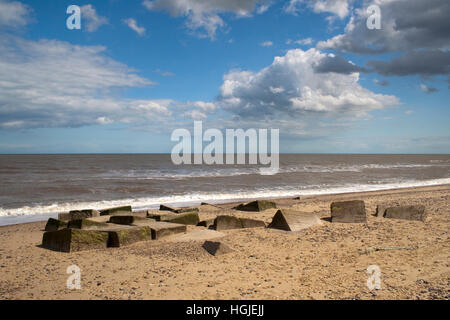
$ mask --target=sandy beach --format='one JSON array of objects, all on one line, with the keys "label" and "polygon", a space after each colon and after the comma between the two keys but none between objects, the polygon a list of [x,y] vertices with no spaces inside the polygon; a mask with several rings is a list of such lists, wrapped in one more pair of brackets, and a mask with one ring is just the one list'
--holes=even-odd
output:
[{"label": "sandy beach", "polygon": [[[202,247],[203,241],[180,241],[174,236],[160,240],[140,242],[125,247],[69,253],[56,252],[40,247],[45,222],[32,223],[0,227],[0,299],[295,299],[450,299],[450,185],[357,193],[303,197],[299,200],[287,199],[274,199],[279,208],[290,208],[319,215],[323,224],[296,233],[266,228],[241,229],[222,231],[225,235],[218,240],[236,251],[220,256],[211,256]],[[365,200],[368,223],[330,223],[330,203],[335,200]],[[388,219],[374,216],[377,204],[425,205],[429,216],[425,222]],[[236,204],[228,203],[216,207],[200,206],[200,218],[213,218],[219,214],[236,215],[270,222],[277,209],[269,209],[263,212],[244,212],[231,209]],[[81,290],[66,289],[67,268],[72,265],[81,267]],[[378,265],[381,271],[381,290],[369,290],[366,283],[369,276],[366,271],[369,265]],[[410,249],[370,251],[370,247],[388,248],[397,247]],[[189,226],[188,231],[205,228]]]}]

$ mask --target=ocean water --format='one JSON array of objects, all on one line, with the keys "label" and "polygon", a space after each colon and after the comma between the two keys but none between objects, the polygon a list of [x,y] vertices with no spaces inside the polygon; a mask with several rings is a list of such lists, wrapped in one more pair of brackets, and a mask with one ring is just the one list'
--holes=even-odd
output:
[{"label": "ocean water", "polygon": [[0,155],[0,225],[44,220],[65,211],[90,208],[98,209],[121,205],[132,205],[134,209],[156,208],[162,203],[177,205],[190,205],[206,201],[214,203],[254,198],[281,197],[390,189],[415,186],[424,186],[450,183],[450,155],[338,155],[330,154],[280,155],[280,169],[277,175],[259,175],[259,165],[183,165],[179,166],[172,164],[169,154],[119,154],[111,155]]}]

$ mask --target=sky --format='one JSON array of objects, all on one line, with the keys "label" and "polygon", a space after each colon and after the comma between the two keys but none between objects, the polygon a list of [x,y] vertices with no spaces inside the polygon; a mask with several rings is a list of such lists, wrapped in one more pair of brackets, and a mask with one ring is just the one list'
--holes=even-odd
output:
[{"label": "sky", "polygon": [[[192,131],[194,121],[202,120],[204,129],[280,129],[280,153],[450,153],[450,0],[440,0],[184,0],[20,1],[0,0],[0,153],[170,153],[175,144],[170,138],[174,129],[185,128]],[[73,12],[66,13],[70,5],[80,6],[81,29],[68,29],[67,22]],[[372,23],[379,17],[379,28],[367,27]],[[380,16],[367,8],[373,5],[379,9]]]}]

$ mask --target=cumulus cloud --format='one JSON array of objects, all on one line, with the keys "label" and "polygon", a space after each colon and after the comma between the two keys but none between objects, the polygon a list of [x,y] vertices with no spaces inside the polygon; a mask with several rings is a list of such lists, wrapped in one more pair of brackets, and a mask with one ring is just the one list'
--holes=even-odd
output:
[{"label": "cumulus cloud", "polygon": [[[173,16],[178,17],[183,16],[187,18],[186,26],[192,31],[205,31],[199,35],[208,37],[214,40],[217,29],[224,27],[225,23],[220,14],[229,13],[233,13],[240,17],[250,16],[257,7],[258,4],[264,4],[266,0],[152,0],[144,0],[143,4],[148,10],[157,11],[167,11]],[[261,5],[257,8],[261,11]]]},{"label": "cumulus cloud", "polygon": [[304,6],[308,7],[316,13],[331,13],[337,16],[342,19],[348,16],[350,9],[350,3],[354,1],[350,0],[289,0],[284,9],[286,13],[294,14],[298,14],[299,10],[300,12]]},{"label": "cumulus cloud", "polygon": [[124,19],[123,21],[128,27],[134,31],[140,36],[144,35],[146,31],[147,30],[143,27],[139,26],[136,20],[132,18],[127,18],[129,19]]},{"label": "cumulus cloud", "polygon": [[322,73],[328,73],[330,72],[344,74],[349,74],[357,72],[367,72],[367,70],[363,68],[358,66],[352,62],[345,59],[341,57],[330,54],[322,59],[317,63],[313,65],[315,72]]},{"label": "cumulus cloud", "polygon": [[[427,1],[419,0],[365,0],[361,8],[356,9],[345,29],[345,32],[325,41],[319,42],[317,46],[320,49],[336,49],[344,51],[366,54],[375,54],[389,52],[412,50],[421,48],[436,49],[450,48],[450,33],[446,31],[450,29],[450,2],[446,0],[431,0]],[[367,12],[367,7],[372,4],[379,5],[381,12],[381,30],[375,29],[371,30],[367,28],[367,19],[372,14]]]},{"label": "cumulus cloud", "polygon": [[89,4],[80,7],[83,24],[88,32],[95,32],[97,29],[103,25],[108,24],[108,19],[104,17],[98,15],[95,9],[91,4]]},{"label": "cumulus cloud", "polygon": [[15,28],[24,26],[28,24],[29,20],[29,16],[31,9],[29,6],[25,5],[20,2],[16,1],[0,0],[0,27],[10,27]]},{"label": "cumulus cloud", "polygon": [[275,117],[283,114],[292,117],[315,114],[356,117],[364,117],[371,110],[384,108],[399,103],[397,97],[373,93],[359,85],[359,73],[316,72],[315,68],[325,59],[329,59],[333,55],[327,55],[315,49],[304,51],[300,49],[289,50],[285,56],[276,57],[271,65],[257,72],[234,70],[225,75],[218,101],[221,107],[241,117],[249,118],[262,117]]}]

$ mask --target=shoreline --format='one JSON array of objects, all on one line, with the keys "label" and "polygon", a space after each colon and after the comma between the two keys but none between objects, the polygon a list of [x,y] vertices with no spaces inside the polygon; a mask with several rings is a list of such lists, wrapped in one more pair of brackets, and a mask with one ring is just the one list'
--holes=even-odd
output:
[{"label": "shoreline", "polygon": [[[123,247],[65,253],[48,250],[41,247],[45,222],[34,222],[0,227],[0,299],[102,299],[199,300],[222,299],[250,300],[357,299],[369,300],[376,299],[449,299],[448,282],[450,278],[450,185],[302,197],[299,201],[289,198],[275,199],[278,208],[292,209],[317,215],[323,223],[296,233],[267,228],[236,229],[220,231],[224,234],[217,241],[224,243],[235,251],[221,256],[211,256],[202,247],[203,242],[198,240],[180,241],[175,237],[139,242]],[[367,223],[333,223],[329,221],[331,201],[365,200]],[[429,218],[424,222],[373,217],[377,204],[425,205]],[[201,220],[224,214],[260,220],[270,223],[277,209],[269,209],[262,212],[247,212],[232,210],[235,201],[217,207],[199,206]],[[66,289],[67,267],[75,264],[82,269],[82,290]],[[367,288],[367,267],[374,264],[380,267],[382,274],[381,289],[375,292]],[[376,251],[362,254],[370,247],[407,247],[413,250]],[[190,226],[188,232],[205,230],[206,228]]]},{"label": "shoreline", "polygon": [[[450,278],[450,185],[302,197],[299,201],[289,198],[275,199],[278,208],[292,209],[317,215],[321,220],[321,224],[296,233],[267,228],[234,229],[221,231],[223,235],[216,240],[226,244],[235,251],[221,256],[211,256],[202,247],[202,240],[179,241],[176,236],[157,240],[139,242],[123,247],[65,253],[43,249],[41,245],[45,222],[37,222],[0,227],[0,299],[108,299],[195,300],[228,299],[246,300],[361,299],[365,300],[380,299],[449,299],[448,282]],[[331,201],[365,200],[367,223],[333,223],[329,221]],[[389,219],[372,216],[378,204],[425,205],[429,217],[425,222]],[[218,207],[200,206],[199,218],[208,219],[218,215],[231,215],[270,222],[277,209],[268,209],[262,212],[244,212],[231,209],[236,203],[226,203]],[[75,264],[82,269],[82,290],[66,289],[67,267]],[[374,264],[380,267],[382,274],[381,289],[375,292],[367,288],[367,267]],[[390,248],[395,247],[413,248],[412,250],[376,251],[362,254],[372,247]],[[188,232],[201,231],[204,227],[189,226]]]},{"label": "shoreline", "polygon": [[[373,190],[361,191],[338,192],[310,194],[302,195],[302,192],[292,192],[292,195],[279,197],[266,196],[258,197],[247,197],[215,200],[213,199],[207,199],[199,201],[167,202],[157,204],[149,206],[137,207],[138,208],[133,207],[133,211],[150,210],[159,209],[159,204],[163,204],[180,207],[197,206],[202,202],[206,202],[217,205],[221,205],[234,204],[242,202],[248,202],[256,200],[281,200],[299,196],[302,198],[311,198],[333,196],[337,196],[359,194],[362,196],[367,195],[372,193],[389,192],[389,193],[397,191],[401,192],[410,190],[419,189],[427,190],[431,188],[450,186],[450,184],[435,184],[437,185],[413,186],[390,188],[384,188]],[[0,227],[5,226],[23,224],[46,221],[50,218],[56,218],[61,211],[36,214],[10,216],[0,216]],[[127,201],[121,202],[120,201],[114,206],[128,205]],[[105,209],[103,208],[93,208],[96,209]],[[85,208],[76,208],[79,209],[87,209]]]}]

